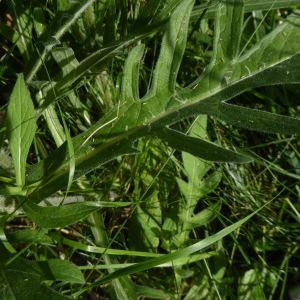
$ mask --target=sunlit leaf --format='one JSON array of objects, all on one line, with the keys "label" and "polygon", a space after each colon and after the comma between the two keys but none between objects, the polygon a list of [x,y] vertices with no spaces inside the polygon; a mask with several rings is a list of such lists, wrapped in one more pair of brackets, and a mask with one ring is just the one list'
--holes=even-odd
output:
[{"label": "sunlit leaf", "polygon": [[9,140],[9,145],[13,160],[16,176],[16,182],[18,186],[24,186],[25,182],[25,173],[27,156],[36,130],[36,115],[29,91],[25,83],[23,75],[21,73],[18,77],[17,81],[11,94],[7,111],[7,125]]}]

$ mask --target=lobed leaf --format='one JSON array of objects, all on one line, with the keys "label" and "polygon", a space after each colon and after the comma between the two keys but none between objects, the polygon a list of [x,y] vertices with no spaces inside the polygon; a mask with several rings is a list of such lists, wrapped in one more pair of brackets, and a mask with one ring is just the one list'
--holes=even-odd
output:
[{"label": "lobed leaf", "polygon": [[230,1],[220,1],[218,5],[217,13],[215,17],[214,49],[214,54],[213,63],[224,63],[227,61],[231,61],[236,59],[239,53],[239,49],[242,31],[243,27],[244,11],[244,5],[243,0],[238,0]]},{"label": "lobed leaf", "polygon": [[113,44],[106,47],[98,50],[88,56],[83,60],[70,72],[61,78],[53,88],[48,87],[46,99],[41,108],[41,112],[42,111],[55,100],[63,96],[64,94],[74,82],[87,73],[92,68],[96,66],[99,68],[110,58],[117,54],[121,50],[126,47],[134,43],[158,30],[163,23],[158,24],[150,25],[142,30],[129,35],[123,40],[115,42]]},{"label": "lobed leaf", "polygon": [[184,52],[186,43],[189,18],[194,2],[194,0],[187,0],[180,3],[172,15],[167,25],[167,28],[162,41],[160,53],[154,73],[154,76],[150,94],[161,95],[167,96],[175,91],[176,78]]},{"label": "lobed leaf", "polygon": [[[152,215],[146,212],[138,205],[135,211],[134,215],[134,219],[135,225],[133,225],[129,234],[133,237],[132,239],[135,244],[136,249],[139,249],[140,244],[150,251],[155,252],[159,244],[158,234],[160,231],[160,227]],[[137,238],[140,242],[135,242]]]},{"label": "lobed leaf", "polygon": [[188,220],[184,220],[188,222],[187,223],[186,229],[189,230],[191,230],[197,227],[199,227],[205,225],[209,223],[214,219],[216,218],[219,212],[221,207],[220,202],[215,204],[214,204],[203,210],[192,217]]},{"label": "lobed leaf", "polygon": [[[234,63],[226,64],[217,64],[208,70],[192,85],[179,92],[161,97],[150,93],[141,101],[126,101],[118,106],[84,133],[74,138],[73,142],[76,159],[75,179],[113,158],[126,153],[136,139],[143,136],[158,135],[175,147],[206,159],[217,161],[228,161],[243,162],[250,161],[249,158],[221,148],[210,143],[203,141],[163,128],[185,118],[199,114],[207,114],[227,119],[229,122],[249,128],[255,129],[250,122],[236,122],[234,111],[241,111],[241,108],[227,106],[223,103],[233,98],[247,90],[261,86],[292,83],[300,83],[300,51],[298,43],[300,36],[300,21],[296,14],[293,14],[244,54],[239,56]],[[34,167],[27,178],[29,183],[48,176],[49,180],[43,182],[30,196],[36,202],[63,187],[67,184],[66,165],[67,167],[66,145],[63,145],[48,158]],[[300,120],[293,118],[285,117],[279,122],[291,125],[280,128],[280,132],[286,134],[297,133],[297,124],[300,124]],[[273,116],[268,115],[270,122],[267,129],[274,128],[273,132],[277,131],[279,126],[274,123],[280,120]],[[168,26],[166,36],[177,36]],[[99,140],[97,145],[91,145],[90,141],[95,137]],[[256,129],[267,128],[266,124],[262,125],[262,120]],[[251,111],[258,119],[264,115]],[[192,3],[185,2],[185,9]],[[250,115],[243,118],[251,120]],[[181,52],[185,45],[180,45]],[[181,13],[174,11],[175,16]],[[126,145],[121,152],[120,147]],[[169,65],[166,70],[171,70]]]},{"label": "lobed leaf", "polygon": [[[182,158],[184,169],[188,178],[188,180],[192,185],[202,179],[212,166],[210,162],[202,160],[187,152],[182,152]],[[208,139],[207,134],[207,115],[199,115],[193,123],[189,131],[189,136],[206,140]]]}]

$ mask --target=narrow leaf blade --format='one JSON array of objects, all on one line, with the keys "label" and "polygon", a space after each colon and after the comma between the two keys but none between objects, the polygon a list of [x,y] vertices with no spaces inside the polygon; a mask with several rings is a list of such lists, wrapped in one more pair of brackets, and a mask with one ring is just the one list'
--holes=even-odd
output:
[{"label": "narrow leaf blade", "polygon": [[219,3],[216,18],[215,31],[215,58],[217,61],[226,60],[230,61],[236,58],[238,54],[243,24],[244,12],[244,7],[243,0],[236,0],[234,1],[222,1]]},{"label": "narrow leaf blade", "polygon": [[128,101],[138,100],[139,98],[139,91],[138,93],[139,85],[139,69],[140,61],[141,61],[145,46],[144,44],[140,44],[131,50],[127,59],[126,60],[124,70],[124,75],[122,83],[122,92],[123,100]]},{"label": "narrow leaf blade", "polygon": [[234,231],[240,227],[258,212],[256,211],[251,214],[237,222],[223,229],[215,234],[204,239],[192,245],[182,249],[175,251],[172,253],[164,255],[160,257],[151,259],[137,264],[132,266],[127,267],[121,270],[118,270],[104,277],[97,282],[97,285],[105,283],[115,278],[126,275],[146,270],[150,269],[158,265],[172,261],[180,258],[187,257],[192,254],[202,250],[203,249],[210,246],[220,240]]},{"label": "narrow leaf blade", "polygon": [[158,137],[165,141],[172,147],[179,150],[184,151],[209,161],[222,162],[226,162],[247,163],[253,160],[248,156],[237,153],[220,147],[210,142],[205,141],[198,138],[194,138],[183,134],[177,131],[165,128],[162,132],[157,133]]},{"label": "narrow leaf blade", "polygon": [[220,104],[220,118],[225,121],[234,125],[248,129],[271,133],[294,134],[300,135],[300,118],[295,118],[277,114],[244,107],[236,105],[225,103]]},{"label": "narrow leaf blade", "polygon": [[16,174],[16,182],[18,186],[24,186],[25,182],[25,175],[26,161],[30,146],[34,137],[36,130],[36,115],[30,94],[24,80],[23,74],[19,74],[17,81],[11,94],[7,111],[9,145],[13,160]]},{"label": "narrow leaf blade", "polygon": [[[292,8],[300,5],[300,0],[262,0],[258,1],[256,0],[244,0],[245,4],[245,12],[248,13],[254,11],[266,11],[279,9],[284,8]],[[208,5],[210,6],[200,4],[200,5],[195,6],[191,15],[191,19],[193,20],[197,18],[202,14],[205,9],[207,9],[207,10],[204,16],[206,18],[213,18],[217,9],[217,5]]]},{"label": "narrow leaf blade", "polygon": [[186,43],[189,18],[194,2],[193,0],[187,0],[181,2],[175,10],[171,17],[166,29],[162,42],[160,54],[155,68],[152,89],[153,93],[158,94],[164,94],[173,93],[175,89],[176,78],[184,52]]}]

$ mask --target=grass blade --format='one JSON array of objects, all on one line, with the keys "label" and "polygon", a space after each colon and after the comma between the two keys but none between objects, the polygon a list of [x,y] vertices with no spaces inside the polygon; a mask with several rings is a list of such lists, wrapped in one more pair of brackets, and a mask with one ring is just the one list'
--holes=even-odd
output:
[{"label": "grass blade", "polygon": [[[69,10],[67,15],[65,12],[64,16],[68,15],[68,18],[64,18],[64,23],[61,27],[60,25],[62,23],[57,20],[60,16],[54,19],[53,23],[49,25],[42,37],[44,39],[51,39],[55,41],[51,43],[47,43],[42,53],[34,63],[26,78],[26,82],[31,82],[34,77],[41,67],[46,58],[48,54],[53,48],[59,40],[71,26],[81,15],[95,0],[87,0],[82,3],[82,2],[77,5],[71,7],[70,12]],[[57,24],[60,26],[57,28]]]},{"label": "grass blade", "polygon": [[169,254],[164,255],[160,257],[156,258],[125,268],[121,270],[118,270],[106,276],[101,279],[95,284],[100,285],[112,280],[121,276],[127,275],[138,272],[147,270],[152,268],[160,264],[166,263],[180,258],[187,257],[192,254],[197,252],[212,245],[223,238],[242,226],[246,222],[259,211],[256,211],[251,214],[237,222],[223,229],[215,234],[204,239],[192,245]]},{"label": "grass blade", "polygon": [[65,195],[66,197],[71,187],[75,172],[75,153],[71,136],[70,137],[70,133],[65,121],[64,117],[60,109],[60,112],[62,119],[66,137],[66,141],[68,150],[69,170],[68,182]]}]

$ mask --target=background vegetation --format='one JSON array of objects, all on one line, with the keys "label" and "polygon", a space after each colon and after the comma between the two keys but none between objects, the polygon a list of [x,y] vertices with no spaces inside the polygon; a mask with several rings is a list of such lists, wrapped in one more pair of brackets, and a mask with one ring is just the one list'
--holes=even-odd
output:
[{"label": "background vegetation", "polygon": [[0,106],[0,299],[186,299],[299,299],[300,176],[299,131],[300,36],[299,0],[228,1],[152,0],[22,1],[0,1]]}]

